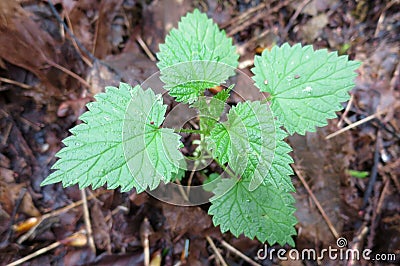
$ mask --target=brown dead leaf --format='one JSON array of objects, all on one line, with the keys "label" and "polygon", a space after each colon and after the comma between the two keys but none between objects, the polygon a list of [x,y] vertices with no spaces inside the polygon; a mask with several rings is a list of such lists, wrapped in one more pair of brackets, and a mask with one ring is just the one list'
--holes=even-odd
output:
[{"label": "brown dead leaf", "polygon": [[0,167],[0,180],[9,183],[14,182],[14,178],[15,174],[14,171],[11,170],[6,168]]},{"label": "brown dead leaf", "polygon": [[[319,201],[322,207],[338,232],[341,232],[344,222],[341,216],[342,211],[343,202],[340,196],[340,187],[341,181],[345,176],[345,171],[348,167],[354,155],[350,134],[347,132],[340,138],[333,138],[328,141],[325,140],[325,136],[331,132],[336,130],[334,125],[331,122],[326,128],[318,128],[317,133],[307,133],[305,137],[296,135],[290,137],[291,146],[294,147],[294,153],[296,160],[308,182],[315,196]],[[300,184],[298,189],[298,193],[294,194],[297,210],[295,214],[299,221],[299,240],[311,243],[319,242],[328,245],[335,240],[324,219],[311,201],[309,196]]]},{"label": "brown dead leaf", "polygon": [[105,221],[105,218],[98,203],[95,201],[90,209],[92,224],[94,234],[94,240],[97,248],[103,250],[107,250],[108,254],[111,254],[111,242],[110,235],[109,231],[110,231]]},{"label": "brown dead leaf", "polygon": [[313,18],[307,21],[307,23],[300,28],[300,32],[303,36],[306,42],[311,43],[319,36],[321,35],[323,29],[328,23],[328,19],[327,14],[323,13],[313,17]]},{"label": "brown dead leaf", "polygon": [[152,254],[152,256],[149,266],[161,266],[162,259],[161,250],[158,250]]},{"label": "brown dead leaf", "polygon": [[[0,181],[0,204],[5,211],[9,214],[11,214],[15,206],[16,201],[20,194],[21,189],[25,187],[25,184],[7,183],[3,181]],[[40,216],[40,213],[34,205],[30,193],[26,192],[23,197],[22,201],[19,207],[19,211],[29,216]]]},{"label": "brown dead leaf", "polygon": [[78,232],[60,241],[63,244],[68,246],[79,247],[83,247],[87,245],[87,235],[81,232]]},{"label": "brown dead leaf", "polygon": [[1,203],[0,206],[0,235],[2,234],[9,229],[10,220],[11,218],[9,214],[3,209]]},{"label": "brown dead leaf", "polygon": [[17,1],[0,1],[0,58],[20,67],[28,70],[33,73],[45,84],[53,88],[57,88],[57,84],[50,82],[51,78],[54,74],[48,66],[48,61],[55,62],[56,57],[55,50],[56,44],[49,34],[42,29],[20,5]]},{"label": "brown dead leaf", "polygon": [[14,225],[13,224],[13,229],[16,233],[21,234],[19,233],[24,233],[28,231],[33,227],[37,225],[40,221],[40,219],[36,217],[31,217],[18,223]]},{"label": "brown dead leaf", "polygon": [[211,218],[199,207],[188,207],[176,206],[168,204],[162,204],[163,214],[167,220],[167,221],[172,232],[176,235],[182,235],[186,233],[193,235],[201,235],[203,231],[211,226]]},{"label": "brown dead leaf", "polygon": [[[29,216],[39,216],[41,215],[39,211],[35,206],[33,203],[32,199],[31,194],[27,191],[24,196],[20,206],[19,205],[19,210],[23,213]],[[24,184],[9,184],[8,187],[12,195],[12,200],[15,202],[22,188],[26,187],[26,185]]]},{"label": "brown dead leaf", "polygon": [[86,98],[81,98],[77,99],[69,100],[62,102],[58,108],[57,112],[57,116],[60,117],[65,117],[71,115],[73,121],[77,120],[80,115],[87,110],[85,109],[86,104],[92,100],[90,97],[84,97]]},{"label": "brown dead leaf", "polygon": [[7,184],[8,183],[2,182],[0,180],[0,204],[2,209],[6,211],[10,216],[14,207],[14,203],[12,199],[11,198],[12,196]]},{"label": "brown dead leaf", "polygon": [[99,8],[99,14],[98,19],[96,41],[94,51],[95,56],[98,58],[103,58],[107,55],[111,53],[111,51],[123,41],[123,36],[126,34],[124,26],[124,17],[121,11],[121,6],[124,0],[111,0],[109,1],[102,1]]}]

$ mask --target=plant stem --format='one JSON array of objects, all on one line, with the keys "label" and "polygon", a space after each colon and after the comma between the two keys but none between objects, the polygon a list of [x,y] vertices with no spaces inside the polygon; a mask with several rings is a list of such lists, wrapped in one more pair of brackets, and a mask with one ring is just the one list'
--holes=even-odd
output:
[{"label": "plant stem", "polygon": [[261,103],[266,103],[271,101],[272,99],[272,97],[270,96],[261,101]]},{"label": "plant stem", "polygon": [[219,162],[215,157],[214,160],[224,171],[228,173],[228,175],[232,177],[233,178],[238,178],[234,172],[224,165]]},{"label": "plant stem", "polygon": [[201,134],[205,134],[205,132],[201,130],[191,129],[175,129],[175,132],[178,133],[188,133]]},{"label": "plant stem", "polygon": [[[214,158],[214,160],[224,171],[228,173],[228,175],[232,177],[233,178],[237,178],[236,174],[231,170],[223,164],[219,162],[220,161],[216,158]],[[212,156],[210,152],[208,150],[207,153],[211,156]]]}]

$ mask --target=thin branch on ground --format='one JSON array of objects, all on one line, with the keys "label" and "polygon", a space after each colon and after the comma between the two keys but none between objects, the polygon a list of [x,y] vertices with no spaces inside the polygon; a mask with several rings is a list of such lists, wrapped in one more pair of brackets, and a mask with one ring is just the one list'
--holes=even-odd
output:
[{"label": "thin branch on ground", "polygon": [[248,263],[254,266],[260,266],[262,265],[254,261],[244,254],[228,243],[226,241],[222,240],[221,242],[222,246],[223,246],[236,255],[240,257]]},{"label": "thin branch on ground", "polygon": [[381,13],[377,22],[377,25],[374,34],[374,38],[377,38],[379,34],[380,30],[381,32],[382,25],[385,19],[386,13],[387,10],[391,8],[394,4],[399,4],[400,2],[399,0],[392,0],[392,1],[387,4],[386,4]]},{"label": "thin branch on ground", "polygon": [[[73,245],[73,239],[74,237],[79,235],[80,234],[84,234],[84,231],[79,231],[64,239],[59,241],[57,241],[49,245],[30,254],[24,257],[6,265],[7,266],[16,266],[21,264],[27,261],[45,253],[46,253],[51,250],[56,248],[61,245],[70,243],[70,245]],[[85,242],[83,244],[86,244],[86,240]],[[82,243],[81,244],[80,246],[82,246]]]},{"label": "thin branch on ground", "polygon": [[385,108],[384,110],[376,112],[376,113],[369,116],[358,121],[343,128],[325,137],[326,141],[327,140],[334,137],[339,135],[351,129],[369,121],[378,117],[383,114],[387,112],[387,111]]},{"label": "thin branch on ground", "polygon": [[347,115],[350,110],[354,99],[354,95],[352,93],[349,101],[350,102],[348,102],[344,112],[343,113],[337,125],[339,127],[341,127],[343,122],[347,116]]},{"label": "thin branch on ground", "polygon": [[220,25],[220,28],[223,29],[235,24],[238,24],[245,19],[250,16],[254,13],[264,8],[266,8],[266,4],[264,3],[265,4],[260,4],[252,8],[247,9],[246,11],[228,21],[227,23]]},{"label": "thin branch on ground", "polygon": [[5,238],[3,242],[8,241],[10,238],[12,234],[12,226],[14,223],[17,213],[17,211],[20,205],[21,204],[26,192],[26,188],[22,188],[19,193],[18,197],[15,202],[14,208],[13,208],[10,221],[10,225],[8,228]]},{"label": "thin branch on ground", "polygon": [[5,146],[7,144],[8,138],[11,132],[12,126],[13,128],[13,123],[8,123],[5,129],[4,135],[3,135],[2,139],[1,144]]},{"label": "thin branch on ground", "polygon": [[60,16],[51,0],[48,0],[48,3],[51,10],[54,15],[58,21],[63,26],[65,30],[76,43],[81,50],[94,62],[97,60],[98,60],[93,54],[88,51],[85,47],[76,37],[73,33],[68,27],[65,23]]},{"label": "thin branch on ground", "polygon": [[[77,43],[75,38],[71,38],[72,42],[73,45],[75,49],[78,53],[82,60],[83,61],[90,67],[93,67],[93,63],[85,56],[84,56],[79,48],[79,45]],[[67,12],[66,11],[65,16],[66,20],[68,24],[69,29],[70,29],[72,34],[74,34],[72,24],[69,17]]]},{"label": "thin branch on ground", "polygon": [[86,192],[84,191],[87,189],[81,189],[81,195],[83,203],[83,216],[87,233],[87,235],[89,246],[91,250],[93,253],[94,254],[96,253],[96,249],[93,236],[91,223],[90,218],[90,216],[88,208]]},{"label": "thin branch on ground", "polygon": [[312,0],[306,0],[301,3],[300,3],[292,17],[289,20],[289,21],[284,30],[284,34],[285,36],[282,36],[282,39],[286,39],[286,36],[287,36],[289,31],[293,25],[297,18],[304,9]]},{"label": "thin branch on ground", "polygon": [[[35,231],[42,222],[47,219],[51,217],[57,216],[83,204],[83,200],[78,201],[70,204],[66,206],[56,210],[50,212],[43,215],[39,217],[38,216],[39,220],[36,225],[32,227],[29,231],[20,237],[17,241],[18,244],[20,244],[27,240]],[[87,196],[87,200],[91,200],[91,199],[103,194],[106,193],[111,192],[106,190],[107,191],[101,191],[95,194],[88,197]]]},{"label": "thin branch on ground", "polygon": [[189,200],[188,196],[183,188],[183,187],[179,179],[176,179],[176,183],[179,185],[178,188],[179,191],[184,199],[185,200],[188,202],[189,202]]},{"label": "thin branch on ground", "polygon": [[[260,13],[253,15],[255,16],[249,16],[249,18],[245,18],[242,22],[242,20],[238,20],[237,25],[232,25],[231,30],[227,30],[227,36],[232,36],[237,33],[242,31],[249,27],[258,21],[266,17],[272,13],[279,11],[281,8],[289,4],[291,2],[288,0],[284,1],[279,1],[276,6],[275,6],[271,8],[267,8],[266,12],[258,12]],[[266,7],[265,5],[261,5],[260,8],[256,9],[256,11]],[[251,12],[254,13],[256,12]]]},{"label": "thin branch on ground", "polygon": [[21,88],[29,90],[34,88],[34,87],[20,82],[9,79],[8,78],[0,77],[0,81],[6,83],[7,83],[21,87]]},{"label": "thin branch on ground", "polygon": [[146,43],[143,40],[139,34],[136,38],[136,39],[139,44],[151,61],[155,62],[156,61],[157,61],[155,57],[151,51],[148,47]]},{"label": "thin branch on ground", "polygon": [[228,266],[224,259],[223,258],[217,247],[215,245],[212,239],[208,236],[206,236],[206,239],[210,245],[215,255],[223,266]]},{"label": "thin branch on ground", "polygon": [[311,189],[305,180],[301,173],[295,165],[293,163],[292,167],[297,176],[298,177],[305,188],[318,209],[329,228],[332,233],[333,236],[337,239],[340,237],[337,231],[333,225],[330,219],[321,205],[319,201],[315,196]]},{"label": "thin branch on ground", "polygon": [[70,76],[77,80],[83,85],[88,88],[91,89],[91,85],[85,80],[77,74],[66,68],[52,61],[46,57],[44,57],[45,61],[50,65],[60,70]]},{"label": "thin branch on ground", "polygon": [[190,193],[191,184],[194,176],[194,172],[195,173],[197,166],[195,162],[194,167],[191,172],[188,180],[186,191],[187,196],[189,197]]},{"label": "thin branch on ground", "polygon": [[[365,223],[364,223],[360,229],[357,231],[360,233],[357,233],[353,240],[352,240],[350,245],[348,248],[354,250],[361,250],[362,248],[361,244],[362,244],[368,231],[368,228]],[[347,265],[348,266],[358,265],[359,261],[357,261],[355,257],[351,257],[353,258],[349,258]],[[355,245],[351,245],[353,242],[354,244]]]},{"label": "thin branch on ground", "polygon": [[379,130],[378,131],[376,137],[376,141],[374,154],[373,161],[373,165],[370,178],[369,179],[367,188],[364,194],[363,200],[363,204],[361,208],[363,211],[366,207],[369,199],[373,190],[373,188],[377,179],[378,170],[378,166],[380,157],[380,148],[382,145],[381,141],[382,143],[381,134]]},{"label": "thin branch on ground", "polygon": [[62,242],[59,241],[55,242],[50,245],[36,251],[18,260],[6,265],[7,266],[16,266],[21,264],[29,260],[47,252],[61,245],[61,243]]}]

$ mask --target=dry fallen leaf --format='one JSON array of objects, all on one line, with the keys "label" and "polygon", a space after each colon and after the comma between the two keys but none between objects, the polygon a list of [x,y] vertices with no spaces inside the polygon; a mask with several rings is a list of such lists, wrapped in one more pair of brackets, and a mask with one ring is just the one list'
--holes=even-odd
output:
[{"label": "dry fallen leaf", "polygon": [[35,217],[31,217],[27,219],[18,223],[15,225],[13,225],[13,230],[17,233],[22,233],[26,232],[36,225],[40,222],[40,218]]},{"label": "dry fallen leaf", "polygon": [[59,80],[53,76],[59,71],[48,66],[48,61],[55,62],[56,56],[56,44],[50,35],[45,31],[41,29],[40,25],[33,20],[31,15],[23,9],[17,1],[0,1],[0,58],[20,67],[28,70],[33,73],[46,85],[56,90]]},{"label": "dry fallen leaf", "polygon": [[87,242],[87,235],[81,232],[78,232],[60,241],[60,243],[64,244],[64,245],[76,247],[81,247],[86,246]]}]

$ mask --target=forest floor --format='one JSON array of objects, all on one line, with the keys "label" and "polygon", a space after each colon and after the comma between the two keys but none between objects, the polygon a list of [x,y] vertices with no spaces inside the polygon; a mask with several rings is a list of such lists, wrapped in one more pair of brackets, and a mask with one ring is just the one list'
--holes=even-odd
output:
[{"label": "forest floor", "polygon": [[[46,0],[20,0],[16,1],[0,1],[0,265],[6,265],[21,258],[32,256],[24,265],[144,265],[145,236],[149,234],[149,251],[153,265],[223,265],[218,255],[229,265],[341,265],[398,264],[400,260],[400,6],[399,0],[357,1],[318,0],[248,1],[107,0],[53,0],[55,11]],[[183,207],[166,204],[144,193],[111,191],[104,188],[82,192],[76,186],[64,188],[59,184],[41,187],[40,183],[48,176],[56,159],[55,155],[63,146],[61,140],[70,135],[68,130],[80,122],[78,118],[86,109],[85,105],[109,85],[117,85],[121,81],[134,85],[141,83],[157,71],[155,55],[169,30],[177,25],[179,18],[195,7],[205,12],[232,38],[240,54],[240,69],[250,76],[254,56],[264,50],[286,42],[307,44],[348,55],[350,59],[362,62],[350,100],[328,126],[303,136],[294,135],[287,139],[293,149],[295,175],[292,179],[296,188],[296,249],[300,251],[309,248],[319,251],[330,246],[335,249],[338,236],[347,240],[347,247],[362,250],[371,249],[374,254],[397,254],[396,261],[336,260],[280,260],[276,258],[257,258],[258,251],[265,248],[263,243],[241,236],[237,238],[213,226],[207,204],[197,207]],[[94,243],[88,242],[82,230],[88,230],[87,221],[91,222]],[[243,91],[245,96],[251,98],[252,91]],[[276,244],[267,250],[282,248]],[[333,133],[341,133],[331,138],[326,137]],[[66,27],[74,34],[74,38],[66,31]],[[318,201],[324,214],[316,206]],[[34,254],[42,248],[43,254]],[[57,20],[55,12],[62,17]]]}]

